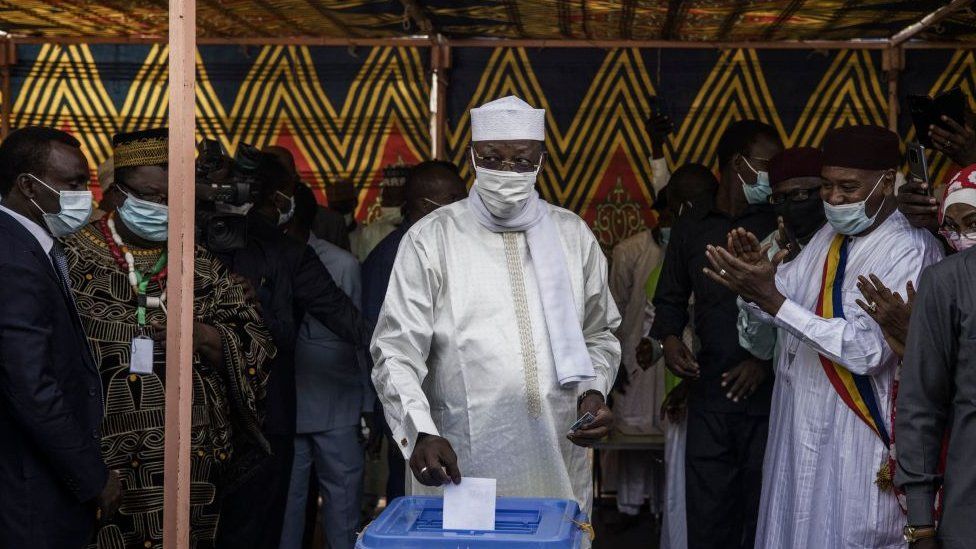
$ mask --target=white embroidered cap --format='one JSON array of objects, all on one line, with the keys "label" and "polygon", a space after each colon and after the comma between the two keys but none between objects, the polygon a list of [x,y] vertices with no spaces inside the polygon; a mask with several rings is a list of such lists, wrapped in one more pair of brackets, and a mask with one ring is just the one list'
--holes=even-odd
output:
[{"label": "white embroidered cap", "polygon": [[536,109],[516,96],[508,96],[490,102],[471,110],[472,141],[515,140],[528,140],[545,141],[545,109]]}]

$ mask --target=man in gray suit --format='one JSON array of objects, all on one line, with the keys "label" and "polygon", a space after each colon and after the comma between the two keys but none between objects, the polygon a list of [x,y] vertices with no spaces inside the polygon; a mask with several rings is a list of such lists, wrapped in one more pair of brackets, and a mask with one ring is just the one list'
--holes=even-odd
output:
[{"label": "man in gray suit", "polygon": [[[375,397],[365,369],[361,367],[354,347],[341,339],[312,317],[306,314],[299,331],[295,358],[297,397],[295,452],[280,549],[300,549],[302,545],[309,480],[313,463],[319,485],[319,492],[324,501],[321,519],[329,547],[333,549],[352,549],[355,543],[363,488],[364,448],[360,441],[360,420],[362,412],[371,411]],[[316,209],[315,197],[304,184],[295,187],[295,215],[288,229],[288,234],[309,244],[343,291],[356,303],[360,303],[361,287],[359,263],[352,254],[326,241],[317,238],[310,232]]]}]

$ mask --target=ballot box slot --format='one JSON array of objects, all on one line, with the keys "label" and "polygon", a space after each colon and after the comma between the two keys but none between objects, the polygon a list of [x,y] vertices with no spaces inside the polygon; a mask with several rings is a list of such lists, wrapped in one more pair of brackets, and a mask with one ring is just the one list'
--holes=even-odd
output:
[{"label": "ballot box slot", "polygon": [[[527,510],[518,510],[496,509],[495,532],[509,534],[519,534],[532,535],[536,533],[542,520],[542,515],[539,511]],[[443,509],[425,509],[418,515],[410,531],[421,532],[439,532],[443,530]]]}]

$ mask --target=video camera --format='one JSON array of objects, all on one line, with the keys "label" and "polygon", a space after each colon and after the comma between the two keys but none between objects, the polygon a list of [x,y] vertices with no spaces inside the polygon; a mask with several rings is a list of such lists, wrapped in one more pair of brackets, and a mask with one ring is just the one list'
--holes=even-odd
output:
[{"label": "video camera", "polygon": [[197,203],[195,228],[197,242],[213,253],[221,253],[243,248],[247,242],[247,213],[251,205],[257,201],[261,186],[257,173],[261,152],[255,147],[244,143],[239,146],[236,158],[230,157],[218,141],[208,139],[200,142],[196,164],[195,186]]}]

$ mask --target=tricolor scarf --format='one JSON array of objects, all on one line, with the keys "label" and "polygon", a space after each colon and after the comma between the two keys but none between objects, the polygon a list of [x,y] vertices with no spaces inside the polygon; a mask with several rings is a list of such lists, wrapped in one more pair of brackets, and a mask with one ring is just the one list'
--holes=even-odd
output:
[{"label": "tricolor scarf", "polygon": [[[886,448],[890,448],[891,440],[872,385],[870,376],[855,374],[821,354],[820,361],[831,384],[846,406],[883,441]],[[823,318],[845,318],[843,304],[843,285],[848,255],[848,239],[845,235],[837,234],[829,246],[824,265],[821,290],[818,299],[816,313]],[[889,460],[885,459],[877,474],[876,483],[883,491],[892,488],[893,472]]]},{"label": "tricolor scarf", "polygon": [[[870,376],[854,374],[842,366],[821,355],[820,361],[828,378],[842,400],[855,414],[858,418],[880,437],[886,447],[890,444],[890,438],[871,384]],[[823,270],[822,287],[817,306],[817,315],[825,318],[845,318],[843,307],[843,284],[848,254],[847,236],[837,234],[829,247]]]}]

